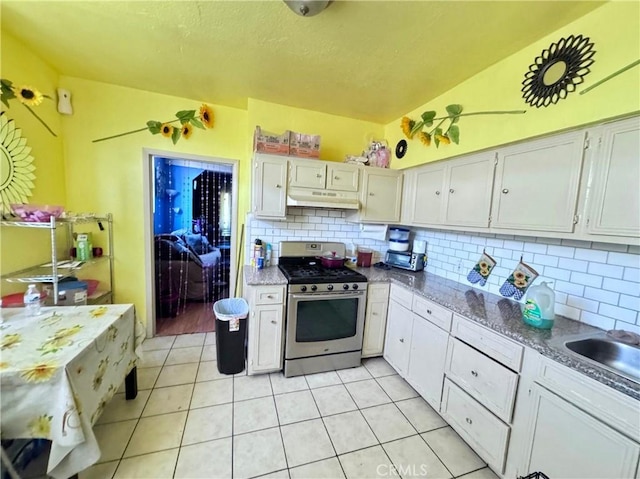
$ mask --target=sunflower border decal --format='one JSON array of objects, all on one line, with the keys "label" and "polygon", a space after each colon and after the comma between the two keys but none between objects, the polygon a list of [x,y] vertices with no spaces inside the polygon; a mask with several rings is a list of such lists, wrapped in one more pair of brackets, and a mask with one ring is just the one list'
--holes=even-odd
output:
[{"label": "sunflower border decal", "polygon": [[28,203],[28,197],[32,196],[33,182],[35,178],[34,172],[36,168],[33,164],[34,159],[30,154],[31,148],[27,146],[27,139],[22,137],[22,130],[15,127],[15,121],[9,118],[1,111],[0,116],[0,213],[3,217],[11,212],[10,205]]},{"label": "sunflower border decal", "polygon": [[[541,53],[529,67],[529,71],[525,75],[522,85],[523,99],[529,104],[537,108],[544,107],[557,103],[559,99],[564,99],[571,92],[575,91],[576,87],[584,81],[584,77],[590,72],[589,68],[594,62],[593,57],[595,53],[594,46],[589,37],[571,35],[566,38],[562,38]],[[565,66],[564,71],[559,78],[551,83],[545,83],[545,75],[554,65],[559,66],[563,62]]]}]

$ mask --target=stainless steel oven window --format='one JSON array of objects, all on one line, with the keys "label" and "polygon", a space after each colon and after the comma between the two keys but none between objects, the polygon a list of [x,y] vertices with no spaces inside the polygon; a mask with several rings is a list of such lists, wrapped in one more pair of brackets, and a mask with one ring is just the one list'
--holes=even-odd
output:
[{"label": "stainless steel oven window", "polygon": [[325,341],[348,338],[355,336],[357,332],[358,306],[359,298],[338,299],[339,295],[333,299],[327,299],[316,301],[304,301],[298,302],[296,315],[297,317],[295,337],[298,343]]}]

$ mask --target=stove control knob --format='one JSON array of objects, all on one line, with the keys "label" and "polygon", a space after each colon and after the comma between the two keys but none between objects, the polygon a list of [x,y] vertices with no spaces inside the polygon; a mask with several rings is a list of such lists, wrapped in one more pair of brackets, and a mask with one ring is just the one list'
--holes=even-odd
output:
[{"label": "stove control knob", "polygon": [[316,285],[312,285],[311,288],[311,290],[315,292],[317,290],[317,286]]},{"label": "stove control knob", "polygon": [[303,287],[302,285],[300,289],[303,293],[304,292],[307,290],[307,287],[303,285]]},{"label": "stove control knob", "polygon": [[358,289],[358,285],[357,284],[353,284],[352,289],[356,290]]},{"label": "stove control knob", "polygon": [[333,285],[329,284],[327,287],[327,289],[328,291],[332,291],[334,289]]},{"label": "stove control knob", "polygon": [[349,289],[349,285],[348,284],[344,284],[343,287],[343,289],[347,290]]}]

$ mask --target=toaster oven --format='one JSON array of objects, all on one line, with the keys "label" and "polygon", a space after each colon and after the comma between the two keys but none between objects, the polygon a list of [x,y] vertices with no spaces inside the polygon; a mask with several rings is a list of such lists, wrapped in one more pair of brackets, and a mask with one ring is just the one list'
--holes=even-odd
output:
[{"label": "toaster oven", "polygon": [[392,250],[388,250],[385,257],[385,263],[391,266],[412,271],[422,271],[426,264],[426,254],[422,253],[408,252],[401,252]]}]

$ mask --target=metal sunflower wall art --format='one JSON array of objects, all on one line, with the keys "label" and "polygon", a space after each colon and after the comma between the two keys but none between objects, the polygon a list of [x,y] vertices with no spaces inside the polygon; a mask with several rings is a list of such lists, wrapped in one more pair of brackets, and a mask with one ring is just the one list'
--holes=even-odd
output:
[{"label": "metal sunflower wall art", "polygon": [[561,39],[542,52],[529,67],[529,71],[525,75],[522,89],[523,97],[527,103],[537,108],[544,107],[557,103],[559,99],[563,99],[579,85],[590,71],[589,67],[594,63],[593,57],[595,53],[594,46],[589,37],[571,35]]},{"label": "metal sunflower wall art", "polygon": [[32,164],[34,159],[30,154],[31,148],[26,145],[27,140],[21,136],[22,130],[16,127],[14,120],[9,120],[3,111],[0,115],[0,214],[3,216],[11,212],[10,205],[28,203],[28,197],[32,195],[35,166]]}]

